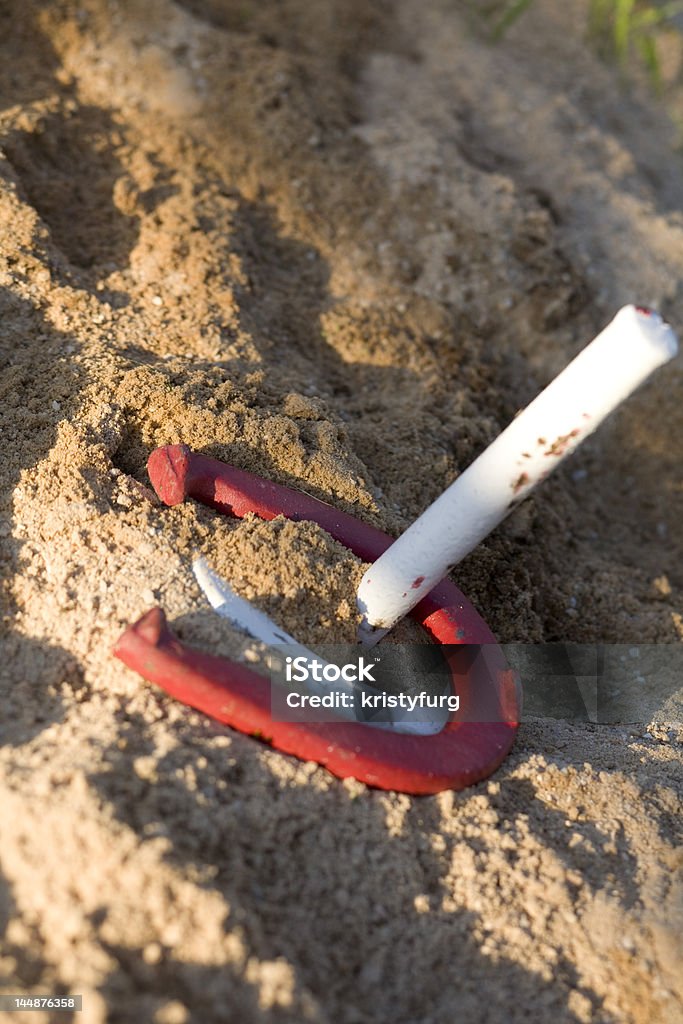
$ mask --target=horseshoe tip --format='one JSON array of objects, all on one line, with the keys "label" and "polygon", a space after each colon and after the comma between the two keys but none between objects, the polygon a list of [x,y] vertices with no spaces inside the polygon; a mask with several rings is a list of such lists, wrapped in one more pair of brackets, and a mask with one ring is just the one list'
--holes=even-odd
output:
[{"label": "horseshoe tip", "polygon": [[183,502],[188,492],[188,477],[191,455],[189,447],[183,444],[162,446],[152,452],[148,460],[147,469],[150,480],[158,497],[168,506],[173,506]]}]

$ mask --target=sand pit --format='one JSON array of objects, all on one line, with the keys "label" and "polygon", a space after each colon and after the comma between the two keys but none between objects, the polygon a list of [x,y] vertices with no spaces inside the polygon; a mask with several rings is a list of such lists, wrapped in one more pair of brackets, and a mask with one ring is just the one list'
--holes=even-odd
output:
[{"label": "sand pit", "polygon": [[[123,627],[159,602],[183,639],[229,655],[236,637],[209,612],[191,573],[191,551],[200,550],[246,595],[307,644],[353,641],[358,619],[353,596],[365,566],[315,525],[221,519],[191,503],[167,510],[149,500],[144,466],[152,448],[179,442],[324,499],[396,536],[626,301],[656,305],[680,332],[683,322],[683,180],[665,107],[643,94],[627,95],[582,40],[583,6],[543,2],[495,49],[477,34],[461,3],[442,0],[291,0],[257,3],[222,0],[24,0],[0,8],[0,546],[2,626],[0,669],[0,983],[2,992],[83,993],[83,1014],[6,1014],[7,1021],[304,1022],[339,1024],[488,1022],[673,1024],[681,1020],[681,735],[671,724],[612,727],[537,718],[524,722],[512,754],[491,780],[461,792],[416,799],[342,782],[176,705],[110,657]],[[680,359],[655,378],[458,569],[455,579],[503,642],[683,643],[683,376]]]}]

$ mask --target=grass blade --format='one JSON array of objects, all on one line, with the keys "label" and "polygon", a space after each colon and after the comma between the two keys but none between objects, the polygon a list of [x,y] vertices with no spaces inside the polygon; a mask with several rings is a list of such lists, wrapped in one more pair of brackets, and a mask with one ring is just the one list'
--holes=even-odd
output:
[{"label": "grass blade", "polygon": [[649,34],[639,36],[638,43],[639,47],[644,64],[656,91],[661,93],[662,89],[662,82],[660,65],[655,38]]},{"label": "grass blade", "polygon": [[650,6],[634,14],[632,22],[634,34],[639,29],[660,26],[664,27],[666,23],[672,20],[677,16],[683,13],[683,3],[668,3],[658,7]]},{"label": "grass blade", "polygon": [[534,0],[513,0],[494,27],[493,34],[494,40],[498,41],[524,12],[531,4]]},{"label": "grass blade", "polygon": [[614,7],[614,19],[613,34],[615,54],[620,64],[625,64],[628,54],[635,0],[615,0]]}]

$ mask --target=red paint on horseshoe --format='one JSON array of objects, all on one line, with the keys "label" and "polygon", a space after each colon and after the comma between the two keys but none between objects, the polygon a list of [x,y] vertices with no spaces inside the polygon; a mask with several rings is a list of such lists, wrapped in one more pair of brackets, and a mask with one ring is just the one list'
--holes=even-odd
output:
[{"label": "red paint on horseshoe", "polygon": [[[162,609],[154,608],[124,632],[113,652],[123,662],[179,700],[240,731],[261,738],[283,752],[321,764],[338,777],[354,777],[374,787],[420,794],[463,788],[492,774],[510,750],[518,727],[521,700],[514,675],[506,668],[501,651],[493,646],[500,663],[491,669],[490,686],[468,687],[468,677],[460,675],[454,658],[450,660],[454,680],[457,676],[461,715],[468,721],[449,723],[442,732],[431,736],[400,734],[345,721],[300,723],[277,722],[270,717],[270,681],[239,664],[186,647],[171,633]],[[185,445],[174,445],[158,449],[149,458],[148,471],[156,493],[168,506],[180,503],[188,495],[225,513],[241,516],[250,511],[267,520],[281,514],[292,520],[313,520],[366,561],[375,561],[393,540],[380,531],[319,500],[190,451]],[[455,585],[446,580],[433,589],[412,612],[412,616],[440,644],[497,644],[486,624]]]}]

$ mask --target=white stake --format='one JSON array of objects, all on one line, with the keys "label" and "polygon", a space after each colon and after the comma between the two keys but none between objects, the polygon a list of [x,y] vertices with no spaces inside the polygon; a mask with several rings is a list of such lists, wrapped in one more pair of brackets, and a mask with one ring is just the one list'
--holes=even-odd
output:
[{"label": "white stake", "polygon": [[222,617],[226,618],[240,631],[270,647],[280,644],[285,644],[297,648],[296,653],[310,657],[314,657],[311,651],[301,645],[289,634],[280,628],[263,612],[254,606],[246,599],[239,597],[221,577],[210,569],[204,558],[199,557],[194,559],[192,566],[196,580],[214,610]]},{"label": "white stake", "polygon": [[622,308],[615,318],[501,434],[365,573],[357,593],[358,605],[363,617],[358,639],[366,645],[373,645],[493,530],[517,504],[567,456],[658,367],[672,359],[677,351],[677,337],[657,313],[633,305]]}]

